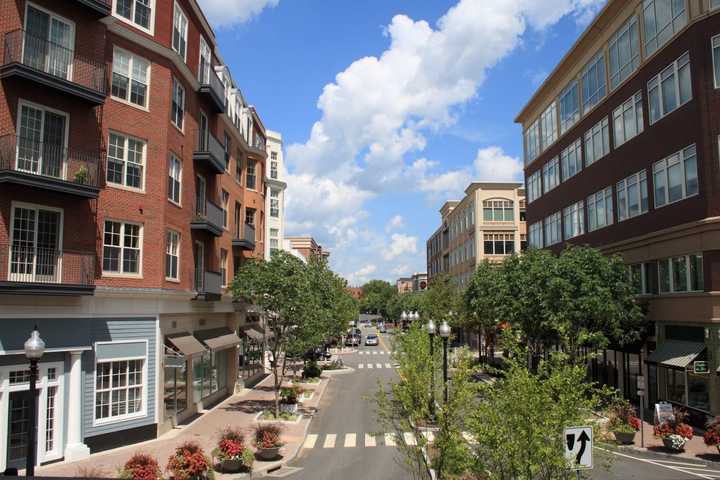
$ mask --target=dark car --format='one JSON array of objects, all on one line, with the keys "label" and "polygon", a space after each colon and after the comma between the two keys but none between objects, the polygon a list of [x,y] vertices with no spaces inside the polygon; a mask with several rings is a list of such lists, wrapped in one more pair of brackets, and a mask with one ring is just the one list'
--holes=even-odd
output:
[{"label": "dark car", "polygon": [[345,345],[348,346],[359,346],[361,342],[361,339],[359,335],[348,335],[345,341]]}]

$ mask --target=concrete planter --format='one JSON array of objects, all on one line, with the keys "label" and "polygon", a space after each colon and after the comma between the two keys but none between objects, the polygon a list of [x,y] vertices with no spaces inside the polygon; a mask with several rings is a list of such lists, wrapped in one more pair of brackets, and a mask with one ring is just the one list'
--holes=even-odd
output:
[{"label": "concrete planter", "polygon": [[613,432],[614,437],[619,444],[626,445],[633,444],[634,442],[635,432],[621,432]]},{"label": "concrete planter", "polygon": [[280,409],[282,412],[286,412],[292,414],[296,414],[298,409],[298,404],[296,403],[280,403]]},{"label": "concrete planter", "polygon": [[274,447],[272,448],[258,448],[257,452],[257,456],[259,460],[266,461],[271,461],[277,459],[281,457],[279,453],[281,447]]}]

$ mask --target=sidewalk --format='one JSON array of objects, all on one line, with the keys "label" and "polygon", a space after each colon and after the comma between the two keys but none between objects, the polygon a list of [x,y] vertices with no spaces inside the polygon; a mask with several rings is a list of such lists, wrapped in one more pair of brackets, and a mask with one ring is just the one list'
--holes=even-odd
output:
[{"label": "sidewalk", "polygon": [[[163,471],[169,457],[177,446],[189,440],[198,442],[208,456],[216,446],[219,432],[226,426],[237,426],[245,432],[247,440],[252,448],[252,430],[257,423],[255,418],[259,412],[272,406],[274,401],[273,378],[271,374],[254,388],[228,398],[184,428],[176,428],[154,440],[95,454],[86,459],[74,462],[63,462],[36,468],[36,476],[47,476],[82,477],[86,476],[101,477],[116,477],[118,470],[133,453],[140,451],[153,455],[158,461]],[[285,443],[280,452],[282,459],[272,462],[254,461],[253,473],[263,472],[285,464],[296,456],[304,440],[308,428],[329,380],[323,376],[321,383],[302,385],[315,390],[313,397],[303,402],[299,410],[304,416],[297,424],[281,423],[283,430],[282,439]],[[224,474],[216,472],[215,476],[218,480],[237,478],[239,474]]]},{"label": "sidewalk", "polygon": [[643,422],[644,444],[644,448],[641,447],[641,433],[637,432],[634,439],[634,445],[626,446],[621,448],[628,448],[640,451],[650,452],[658,454],[663,454],[671,457],[707,461],[720,462],[720,456],[716,447],[710,447],[705,445],[702,434],[695,434],[693,438],[686,443],[684,452],[674,452],[665,448],[663,444],[662,439],[653,435],[653,424],[647,422]]}]

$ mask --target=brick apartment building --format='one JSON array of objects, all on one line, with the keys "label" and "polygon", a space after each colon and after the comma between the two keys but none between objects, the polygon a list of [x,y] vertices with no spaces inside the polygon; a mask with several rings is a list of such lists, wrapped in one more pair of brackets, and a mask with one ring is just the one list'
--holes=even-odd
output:
[{"label": "brick apartment building", "polygon": [[402,277],[396,280],[396,287],[399,294],[424,291],[428,288],[428,277],[426,273],[415,273],[409,277]]},{"label": "brick apartment building", "polygon": [[226,286],[245,258],[264,256],[266,132],[256,110],[247,103],[220,56],[213,32],[195,0],[12,0],[0,2],[0,36],[2,44],[0,96],[0,433],[0,469],[24,464],[28,418],[28,369],[22,345],[36,324],[48,348],[40,363],[37,463],[81,458],[92,452],[157,436],[233,392],[237,384],[251,381],[263,372],[263,334],[257,314],[233,303]]},{"label": "brick apartment building", "polygon": [[307,262],[313,256],[317,256],[327,258],[330,256],[330,252],[322,248],[322,246],[317,243],[313,237],[286,237],[287,246],[286,250],[298,252]]},{"label": "brick apartment building", "polygon": [[[595,378],[621,389],[627,397],[638,403],[637,379],[641,374],[647,378],[647,405],[663,400],[691,409],[697,419],[720,413],[720,175],[718,151],[720,88],[720,0],[610,0],[517,117],[524,130],[526,188],[528,195],[527,217],[531,247],[559,250],[566,244],[587,244],[623,257],[654,325],[654,334],[638,345],[608,348],[590,368]],[[695,373],[695,361],[709,361],[708,373]]]}]

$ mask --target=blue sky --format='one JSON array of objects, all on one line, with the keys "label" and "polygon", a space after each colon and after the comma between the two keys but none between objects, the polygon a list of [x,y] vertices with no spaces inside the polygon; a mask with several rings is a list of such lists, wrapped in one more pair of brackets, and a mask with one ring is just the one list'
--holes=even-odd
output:
[{"label": "blue sky", "polygon": [[246,98],[257,107],[266,126],[283,134],[286,148],[287,176],[286,226],[288,234],[310,234],[331,252],[331,267],[356,286],[374,278],[390,280],[425,269],[425,241],[439,225],[439,208],[447,199],[460,198],[469,181],[522,180],[520,127],[512,121],[538,85],[569,48],[605,0],[280,0],[199,0],[215,27],[222,54]]}]

